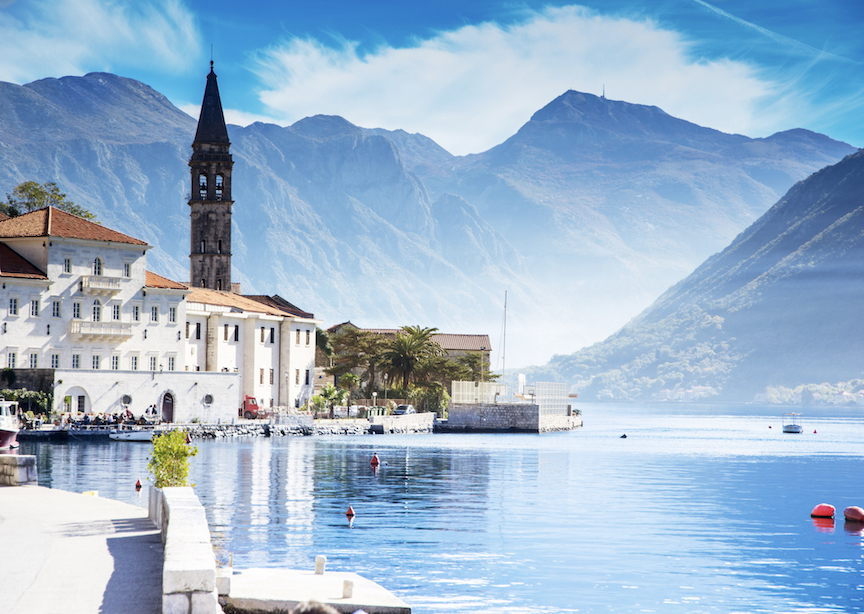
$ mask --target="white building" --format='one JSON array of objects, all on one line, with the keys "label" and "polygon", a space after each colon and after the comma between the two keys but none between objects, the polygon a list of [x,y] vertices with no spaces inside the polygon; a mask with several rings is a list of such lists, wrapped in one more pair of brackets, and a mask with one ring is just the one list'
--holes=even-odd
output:
[{"label": "white building", "polygon": [[190,256],[190,277],[204,287],[191,288],[146,270],[147,243],[51,207],[0,221],[0,360],[8,388],[13,378],[33,389],[52,386],[55,412],[114,413],[129,409],[138,416],[153,405],[166,421],[228,422],[234,419],[245,395],[256,398],[260,407],[298,407],[312,396],[317,319],[278,296],[242,296],[230,279],[231,156],[215,76],[211,67],[190,164],[193,186],[201,188],[190,202],[193,241]]}]

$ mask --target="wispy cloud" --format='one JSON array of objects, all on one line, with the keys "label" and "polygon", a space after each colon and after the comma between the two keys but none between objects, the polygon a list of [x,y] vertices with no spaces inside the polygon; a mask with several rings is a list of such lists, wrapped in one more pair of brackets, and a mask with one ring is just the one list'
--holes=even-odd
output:
[{"label": "wispy cloud", "polygon": [[0,14],[0,80],[22,83],[37,77],[75,75],[95,69],[111,71],[132,67],[171,72],[183,69],[189,61],[200,53],[195,18],[179,0],[155,0],[148,2],[121,2],[109,0],[74,0],[70,1],[34,0],[25,4],[21,2],[12,4]]},{"label": "wispy cloud", "polygon": [[[581,7],[564,7],[529,13],[523,22],[507,26],[491,23],[472,25],[439,34],[407,48],[382,47],[371,53],[361,55],[356,44],[346,40],[333,49],[314,39],[295,38],[259,53],[256,70],[262,84],[261,99],[274,114],[289,122],[314,113],[338,114],[363,127],[401,128],[426,134],[456,154],[483,151],[509,137],[539,108],[570,88],[599,94],[605,83],[608,97],[659,106],[673,115],[729,132],[751,133],[756,126],[765,130],[764,117],[757,117],[760,103],[776,86],[761,76],[758,67],[740,61],[694,59],[688,39],[651,21],[604,16]],[[771,120],[785,128],[782,116]]]}]

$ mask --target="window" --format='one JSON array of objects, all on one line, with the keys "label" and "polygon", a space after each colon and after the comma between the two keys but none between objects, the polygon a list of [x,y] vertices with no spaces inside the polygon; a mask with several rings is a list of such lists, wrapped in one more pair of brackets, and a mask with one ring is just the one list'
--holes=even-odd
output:
[{"label": "window", "polygon": [[29,368],[33,369],[37,369],[38,367],[38,354],[36,353],[31,353],[29,357]]},{"label": "window", "polygon": [[151,309],[151,322],[157,322],[158,324],[159,318],[159,307],[157,306],[152,306]]},{"label": "window", "polygon": [[132,317],[133,321],[137,322],[140,321],[140,306],[138,305],[133,305],[132,310]]},{"label": "window", "polygon": [[296,331],[296,345],[300,345],[300,338],[301,332],[298,328]]},{"label": "window", "polygon": [[295,384],[299,385],[300,379],[300,371],[299,369],[295,369]]},{"label": "window", "polygon": [[102,276],[103,272],[103,264],[101,258],[97,257],[93,262],[92,273],[95,276]]},{"label": "window", "polygon": [[121,319],[121,308],[120,304],[115,304],[112,306],[113,316],[113,320],[118,321]]},{"label": "window", "polygon": [[100,356],[96,355],[92,355],[92,369],[97,371],[100,367]]},{"label": "window", "polygon": [[216,200],[221,201],[223,197],[224,178],[223,175],[219,174],[216,177],[216,183],[215,187],[216,191]]},{"label": "window", "polygon": [[200,282],[200,287],[205,288],[206,288],[206,279],[202,278]]},{"label": "window", "polygon": [[77,303],[73,303],[73,319],[81,319],[81,304],[76,302]]},{"label": "window", "polygon": [[127,278],[131,277],[131,264],[129,263],[124,263],[123,268],[123,276]]},{"label": "window", "polygon": [[226,324],[224,326],[224,340],[227,341],[228,341],[229,337],[229,326],[230,325]]},{"label": "window", "polygon": [[169,307],[169,318],[168,318],[170,323],[176,323],[176,307]]},{"label": "window", "polygon": [[39,315],[39,300],[37,299],[35,300],[31,300],[30,307],[30,315],[38,317]]},{"label": "window", "polygon": [[310,344],[311,336],[311,332],[310,330],[306,330],[306,346],[308,347]]},{"label": "window", "polygon": [[307,368],[307,370],[305,370],[305,385],[309,385],[310,383],[310,372]]},{"label": "window", "polygon": [[55,353],[51,355],[51,368],[54,369],[58,369],[60,366],[60,355]]},{"label": "window", "polygon": [[9,315],[18,315],[18,298],[9,298]]},{"label": "window", "polygon": [[114,371],[119,371],[120,369],[120,357],[118,356],[112,356],[111,359],[111,370]]},{"label": "window", "polygon": [[72,368],[75,369],[80,369],[80,355],[77,354],[73,354],[72,359]]},{"label": "window", "polygon": [[190,322],[187,321],[186,324],[186,339],[189,339],[190,337]]},{"label": "window", "polygon": [[78,413],[86,413],[86,397],[83,395],[79,395],[77,398]]},{"label": "window", "polygon": [[64,258],[63,265],[63,273],[64,273],[68,274],[72,272],[71,258]]},{"label": "window", "polygon": [[195,340],[200,340],[201,338],[201,323],[197,321],[196,326]]},{"label": "window", "polygon": [[61,317],[61,302],[57,300],[52,302],[52,317],[59,318]]},{"label": "window", "polygon": [[175,357],[173,356],[169,356],[168,359],[168,370],[170,371],[174,371],[175,369]]},{"label": "window", "polygon": [[11,369],[16,368],[17,354],[13,351],[9,351],[7,355],[7,367]]},{"label": "window", "polygon": [[131,356],[130,359],[130,369],[134,371],[138,371],[138,356]]},{"label": "window", "polygon": [[199,196],[201,200],[207,200],[207,175],[202,173],[203,174],[199,174]]},{"label": "window", "polygon": [[101,303],[98,299],[94,301],[93,308],[93,322],[101,322],[101,317],[102,307]]},{"label": "window", "polygon": [[271,327],[270,330],[270,342],[271,344],[275,343],[275,328]]},{"label": "window", "polygon": [[260,384],[264,384],[264,369],[262,368],[258,370],[260,371],[259,378],[259,382]]},{"label": "window", "polygon": [[204,240],[203,239],[200,243],[200,253],[206,253],[206,241]]},{"label": "window", "polygon": [[222,283],[221,279],[217,279],[216,282],[216,288],[214,289],[221,291],[222,289]]},{"label": "window", "polygon": [[260,330],[261,334],[261,342],[264,343],[265,341],[265,327],[262,326]]},{"label": "window", "polygon": [[234,330],[234,342],[239,341],[239,325],[235,325]]},{"label": "window", "polygon": [[150,359],[150,370],[152,371],[156,371],[157,367],[157,357],[155,356],[151,356]]},{"label": "window", "polygon": [[274,369],[270,369],[269,372],[269,381],[270,385],[273,385],[274,383]]},{"label": "window", "polygon": [[222,241],[220,238],[218,241],[218,245],[217,252],[218,254],[222,254]]}]

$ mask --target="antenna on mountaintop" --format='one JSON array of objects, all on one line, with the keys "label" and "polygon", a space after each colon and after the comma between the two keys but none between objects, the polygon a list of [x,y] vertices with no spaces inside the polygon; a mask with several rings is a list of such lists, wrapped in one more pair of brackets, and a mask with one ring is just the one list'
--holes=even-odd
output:
[{"label": "antenna on mountaintop", "polygon": [[603,88],[601,98],[605,100],[605,84],[603,84]]}]

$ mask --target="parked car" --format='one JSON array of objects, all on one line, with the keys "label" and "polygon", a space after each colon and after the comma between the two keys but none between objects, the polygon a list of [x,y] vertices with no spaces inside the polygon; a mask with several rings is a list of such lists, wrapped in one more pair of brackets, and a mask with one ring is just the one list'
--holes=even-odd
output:
[{"label": "parked car", "polygon": [[399,405],[393,410],[393,414],[396,415],[414,414],[416,412],[413,405],[406,405],[402,404],[404,405]]}]

